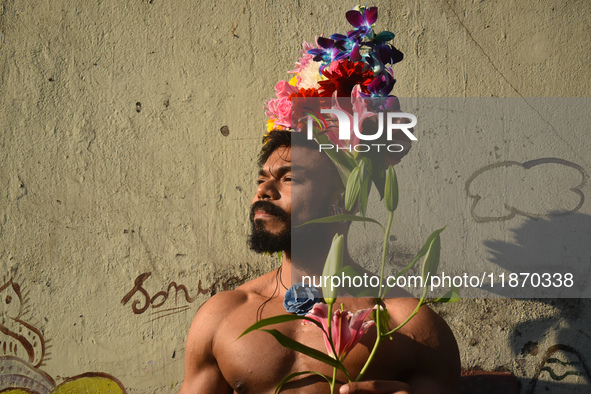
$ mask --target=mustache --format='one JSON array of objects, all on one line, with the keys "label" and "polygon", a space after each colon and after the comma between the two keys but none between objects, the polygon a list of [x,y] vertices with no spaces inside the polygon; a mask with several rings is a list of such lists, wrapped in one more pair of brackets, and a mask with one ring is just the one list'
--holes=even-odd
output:
[{"label": "mustache", "polygon": [[268,214],[275,216],[280,220],[284,222],[288,222],[289,216],[284,210],[273,204],[267,201],[261,200],[256,202],[252,204],[250,214],[250,219],[251,223],[254,222],[254,216],[256,210],[261,210]]}]

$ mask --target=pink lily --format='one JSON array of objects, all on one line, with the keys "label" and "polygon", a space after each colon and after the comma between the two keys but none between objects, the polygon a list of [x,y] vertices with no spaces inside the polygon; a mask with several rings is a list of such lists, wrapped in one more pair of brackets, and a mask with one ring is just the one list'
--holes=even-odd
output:
[{"label": "pink lily", "polygon": [[[361,133],[362,131],[362,127],[363,121],[367,118],[376,117],[375,113],[368,111],[365,99],[360,94],[360,86],[356,85],[352,91],[351,98],[351,102],[354,112],[358,114],[358,128]],[[338,126],[329,127],[327,135],[332,142],[342,147],[354,147],[358,145],[360,141],[359,137],[357,137],[352,129],[350,130],[351,138],[346,146],[343,141],[339,140],[338,133]],[[354,122],[354,116],[342,108],[339,104],[337,95],[337,91],[335,91],[331,100],[332,108],[345,113],[349,119],[349,123],[353,128]],[[336,120],[336,116],[332,114],[329,114],[330,117]]]},{"label": "pink lily", "polygon": [[[343,360],[351,349],[360,341],[362,336],[369,328],[375,324],[374,321],[364,321],[368,315],[372,312],[373,308],[356,311],[355,315],[348,311],[342,310],[337,310],[332,314],[331,325],[331,331],[334,349],[339,360]],[[328,336],[325,334],[328,333],[328,304],[316,303],[313,308],[306,316],[320,323],[325,331],[324,339],[326,348],[330,356],[335,357]]]}]

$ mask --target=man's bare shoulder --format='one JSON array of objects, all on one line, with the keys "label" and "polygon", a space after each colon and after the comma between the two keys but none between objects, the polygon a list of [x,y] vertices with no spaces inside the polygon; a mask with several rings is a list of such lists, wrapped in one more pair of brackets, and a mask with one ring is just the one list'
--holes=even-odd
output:
[{"label": "man's bare shoulder", "polygon": [[[274,278],[273,273],[271,276],[265,275],[254,280],[248,282],[234,290],[217,293],[201,305],[194,318],[186,341],[185,370],[185,378],[180,392],[185,393],[201,392],[206,393],[229,393],[233,391],[222,373],[215,353],[216,345],[228,343],[237,338],[241,331],[256,321],[256,306],[260,299],[265,296],[266,289],[265,285],[270,278]],[[245,312],[248,318],[244,318]]]},{"label": "man's bare shoulder", "polygon": [[[457,387],[458,380],[460,375],[460,361],[459,352],[455,338],[451,330],[443,318],[427,306],[422,305],[418,313],[398,332],[409,338],[417,345],[413,351],[417,358],[418,364],[417,376],[422,380],[418,385],[426,383],[425,376],[430,376],[436,378],[440,381],[447,381],[450,387]],[[397,298],[384,300],[391,318],[391,328],[397,326],[406,320],[415,310],[419,301],[415,298]]]},{"label": "man's bare shoulder", "polygon": [[215,326],[217,324],[236,309],[248,301],[248,294],[240,290],[236,289],[234,290],[224,291],[214,295],[201,305],[195,316],[194,321],[203,321]]},{"label": "man's bare shoulder", "polygon": [[[453,334],[444,319],[427,306],[423,305],[418,312],[401,330],[402,333],[412,337],[412,339],[427,346],[437,346],[436,340],[440,340],[450,342],[455,346],[455,340]],[[400,324],[406,320],[415,310],[418,304],[419,300],[415,298],[394,298],[384,300],[390,314],[392,324]]]},{"label": "man's bare shoulder", "polygon": [[193,322],[193,326],[198,325],[200,331],[203,333],[203,329],[208,327],[216,331],[222,322],[231,318],[233,312],[240,308],[259,301],[261,297],[265,297],[267,292],[267,283],[275,278],[275,274],[272,272],[247,282],[233,290],[224,291],[214,295],[204,303],[200,307],[196,314]]}]

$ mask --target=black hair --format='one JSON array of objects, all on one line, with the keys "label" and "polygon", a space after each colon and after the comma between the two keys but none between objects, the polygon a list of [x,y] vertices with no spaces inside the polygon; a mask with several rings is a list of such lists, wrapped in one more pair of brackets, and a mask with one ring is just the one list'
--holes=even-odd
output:
[{"label": "black hair", "polygon": [[318,143],[314,140],[308,140],[304,134],[300,132],[294,132],[283,130],[273,130],[263,137],[263,146],[258,159],[258,163],[261,168],[264,165],[271,154],[280,147],[291,147],[292,145],[316,150],[319,148]]}]

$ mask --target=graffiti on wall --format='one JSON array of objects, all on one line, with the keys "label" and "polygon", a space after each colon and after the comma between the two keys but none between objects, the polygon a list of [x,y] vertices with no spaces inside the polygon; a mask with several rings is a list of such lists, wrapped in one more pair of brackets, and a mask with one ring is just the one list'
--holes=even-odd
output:
[{"label": "graffiti on wall", "polygon": [[4,276],[0,290],[0,392],[6,394],[66,394],[88,393],[123,394],[127,392],[119,380],[109,374],[97,372],[90,372],[64,379],[60,384],[56,384],[55,380],[40,368],[45,364],[48,346],[47,341],[39,328],[27,320],[30,311],[27,307],[28,299],[27,292],[22,289],[22,282],[17,273],[17,269],[11,269],[8,274]]},{"label": "graffiti on wall", "polygon": [[203,288],[202,281],[198,281],[197,289],[194,294],[191,294],[185,285],[177,283],[173,281],[164,286],[164,289],[152,294],[146,289],[145,283],[151,277],[151,272],[146,272],[137,276],[134,281],[134,285],[125,295],[121,301],[122,305],[126,305],[134,298],[131,304],[131,308],[134,314],[138,315],[142,314],[150,309],[151,321],[188,310],[193,302],[197,299],[199,295],[214,295],[220,290],[224,291],[233,289],[239,285],[243,284],[247,279],[246,275],[242,277],[232,276],[226,279],[217,278],[208,288]]},{"label": "graffiti on wall", "polygon": [[40,330],[35,327],[26,321],[26,316],[29,312],[26,304],[28,300],[25,292],[24,296],[17,279],[17,270],[13,270],[4,276],[0,288],[0,313],[1,317],[0,326],[0,355],[5,356],[11,356],[25,361],[37,368],[41,366],[46,352],[46,347],[45,340]]},{"label": "graffiti on wall", "polygon": [[[557,344],[548,348],[541,361],[536,368],[535,373],[528,385],[526,392],[528,394],[534,394],[540,392],[547,392],[551,389],[557,389],[561,387],[568,387],[573,390],[588,389],[591,382],[591,373],[582,354],[571,346],[561,344]],[[557,385],[555,387],[550,387],[551,382]]]},{"label": "graffiti on wall", "polygon": [[[588,175],[581,166],[563,159],[555,158],[542,158],[521,163],[513,161],[505,161],[484,166],[471,175],[465,184],[466,194],[473,200],[470,212],[476,222],[504,221],[512,219],[518,215],[528,217],[542,217],[568,214],[576,212],[581,208],[584,202],[584,195],[581,189],[585,186]],[[532,199],[538,202],[534,207],[531,203]],[[512,185],[508,190],[507,185]]]}]

